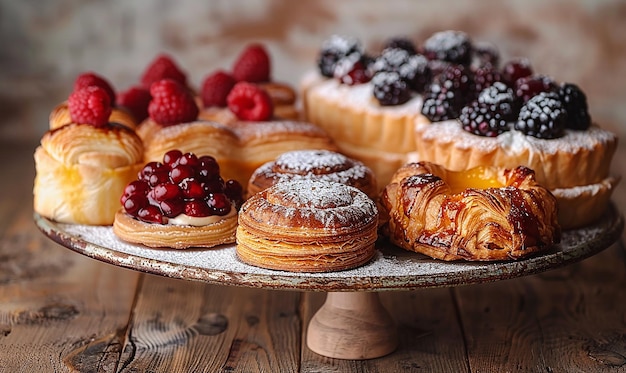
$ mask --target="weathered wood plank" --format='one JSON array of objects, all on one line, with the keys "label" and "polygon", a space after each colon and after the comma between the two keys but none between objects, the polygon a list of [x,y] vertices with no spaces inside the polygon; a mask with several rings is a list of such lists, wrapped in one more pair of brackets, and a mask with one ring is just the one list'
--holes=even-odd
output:
[{"label": "weathered wood plank", "polygon": [[34,172],[31,147],[21,144],[2,144],[0,146],[0,159],[11,159],[11,162],[0,162],[0,175],[7,175],[8,182],[0,184],[0,193],[3,197],[0,215],[0,372],[58,372],[71,371],[114,372],[120,355],[124,332],[127,324],[138,277],[137,273],[107,265],[79,255],[59,246],[39,232],[33,221],[32,200],[32,187]]},{"label": "weathered wood plank", "polygon": [[459,309],[467,344],[471,371],[478,372],[626,372],[626,314],[624,310],[626,275],[623,250],[615,245],[611,248],[582,262],[560,269],[529,277],[487,284],[457,288]]},{"label": "weathered wood plank", "polygon": [[[368,372],[462,372],[468,370],[465,348],[450,289],[421,289],[416,291],[380,292],[381,301],[397,324],[399,339],[399,348],[389,355],[376,359],[356,361],[327,358],[316,354],[304,345],[302,355],[302,372],[345,372],[349,371]],[[303,305],[303,318],[306,326],[313,315],[324,302],[325,293],[307,293]]]},{"label": "weathered wood plank", "polygon": [[300,296],[298,292],[265,290],[211,285],[146,275],[135,308],[128,341],[121,363],[121,372],[221,372],[293,372],[299,369],[301,323],[298,308]]}]

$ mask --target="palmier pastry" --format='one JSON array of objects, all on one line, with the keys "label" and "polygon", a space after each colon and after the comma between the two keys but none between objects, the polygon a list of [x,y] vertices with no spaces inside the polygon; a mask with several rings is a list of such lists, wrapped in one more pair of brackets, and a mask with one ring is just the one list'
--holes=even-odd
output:
[{"label": "palmier pastry", "polygon": [[179,149],[185,152],[192,152],[196,154],[210,154],[215,157],[222,167],[222,173],[224,178],[236,180],[246,187],[251,174],[261,165],[274,159],[284,152],[300,149],[319,149],[336,150],[334,143],[324,130],[309,123],[288,121],[244,122],[234,122],[228,126],[214,122],[204,121],[197,121],[164,127],[149,119],[142,123],[138,130],[139,135],[143,136],[145,148],[145,159],[149,161],[158,161],[165,152],[171,149]]},{"label": "palmier pastry", "polygon": [[252,196],[244,204],[239,215],[236,252],[238,257],[245,263],[264,268],[298,272],[322,272],[343,270],[363,265],[374,257],[378,215],[375,203],[360,190],[343,184],[316,180],[296,180],[279,183]]},{"label": "palmier pastry", "polygon": [[58,222],[97,225],[109,225],[113,223],[115,214],[119,207],[119,197],[127,183],[134,178],[142,166],[143,146],[138,136],[131,130],[126,127],[115,124],[110,124],[98,127],[87,124],[72,123],[47,132],[41,139],[41,143],[34,153],[36,172],[34,187],[34,210],[43,216]]},{"label": "palmier pastry", "polygon": [[336,152],[325,150],[296,150],[281,154],[278,158],[259,167],[252,175],[248,183],[247,194],[252,195],[277,183],[290,180],[305,179],[323,180],[337,182],[358,188],[371,198],[376,199],[378,193],[375,176],[371,170],[362,163]]},{"label": "palmier pastry", "polygon": [[519,259],[547,249],[560,240],[560,228],[557,221],[556,199],[548,190],[536,183],[533,171],[526,167],[521,166],[511,170],[492,167],[479,167],[465,171],[455,172],[428,162],[409,163],[399,169],[381,195],[382,214],[388,221],[383,226],[383,231],[393,243],[407,250],[418,252],[434,258],[449,261],[454,260],[485,261]]},{"label": "palmier pastry", "polygon": [[192,153],[183,153],[176,149],[167,152],[163,157],[162,162],[148,162],[138,174],[138,178],[127,185],[121,198],[122,208],[116,213],[113,228],[114,233],[123,240],[151,247],[165,247],[177,249],[183,249],[191,247],[211,247],[235,241],[235,231],[237,224],[237,211],[243,201],[241,185],[233,180],[224,181],[220,176],[219,165],[212,156],[197,156]]}]

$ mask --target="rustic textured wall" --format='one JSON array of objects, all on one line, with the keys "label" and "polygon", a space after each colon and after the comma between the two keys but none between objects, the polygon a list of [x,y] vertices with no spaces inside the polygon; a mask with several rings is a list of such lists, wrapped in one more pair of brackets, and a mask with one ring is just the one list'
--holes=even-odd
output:
[{"label": "rustic textured wall", "polygon": [[146,64],[160,51],[170,52],[187,71],[196,87],[205,74],[218,67],[228,67],[246,42],[261,41],[267,45],[273,57],[275,79],[296,83],[302,73],[312,68],[319,44],[330,34],[339,33],[357,36],[369,47],[374,48],[390,36],[405,35],[422,40],[436,30],[459,29],[469,32],[475,39],[495,42],[505,58],[524,55],[530,57],[536,69],[559,80],[576,82],[588,92],[592,115],[608,127],[620,132],[626,131],[626,61],[626,2],[618,0],[541,1],[537,0],[491,1],[388,0],[384,1],[346,0],[342,1],[216,0],[203,2],[167,0],[117,0],[105,1],[53,0],[44,2],[0,0],[0,113],[4,119],[0,125],[0,136],[12,138],[38,138],[46,130],[48,113],[56,103],[66,98],[75,75],[89,69],[105,76],[120,90],[135,82]]}]

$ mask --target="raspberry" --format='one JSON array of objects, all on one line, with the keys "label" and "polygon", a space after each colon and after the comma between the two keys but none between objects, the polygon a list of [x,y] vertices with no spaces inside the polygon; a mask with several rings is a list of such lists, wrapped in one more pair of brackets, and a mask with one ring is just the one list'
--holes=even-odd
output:
[{"label": "raspberry", "polygon": [[561,137],[564,133],[566,125],[567,114],[563,107],[558,94],[551,92],[542,92],[528,100],[522,107],[519,114],[517,122],[515,124],[515,129],[520,131],[527,135],[533,136],[538,138],[549,139]]},{"label": "raspberry", "polygon": [[219,70],[208,76],[204,79],[202,86],[201,96],[204,107],[218,106],[219,107],[226,107],[228,103],[226,99],[229,93],[236,83],[235,78],[226,72]]},{"label": "raspberry", "polygon": [[232,74],[236,81],[245,81],[253,83],[270,81],[271,64],[269,56],[265,48],[260,44],[249,44],[239,56],[235,62],[233,67]]},{"label": "raspberry", "polygon": [[386,41],[383,49],[392,49],[390,48],[402,49],[406,51],[411,55],[417,54],[417,51],[413,41],[408,38],[404,37],[393,37]]},{"label": "raspberry", "polygon": [[463,108],[459,117],[463,129],[474,134],[487,137],[494,137],[504,132],[509,130],[509,122],[498,111],[493,111],[493,106],[482,104],[475,100],[473,103]]},{"label": "raspberry", "polygon": [[232,89],[227,98],[227,103],[230,110],[239,118],[243,120],[254,121],[264,121],[270,119],[273,115],[273,106],[271,98],[266,91],[254,84],[245,82],[239,82]]},{"label": "raspberry", "polygon": [[185,87],[187,86],[187,78],[185,73],[180,70],[180,69],[174,61],[172,57],[166,54],[159,54],[145,70],[141,78],[141,83],[145,88],[150,88],[153,83],[165,79],[170,79],[175,81]]},{"label": "raspberry", "polygon": [[570,83],[564,83],[559,90],[559,96],[564,107],[567,112],[567,127],[576,130],[586,130],[591,125],[591,119],[588,110],[586,95],[584,93],[577,85]]},{"label": "raspberry", "polygon": [[124,107],[131,112],[137,122],[141,122],[148,117],[148,108],[151,98],[149,90],[138,86],[129,88],[125,91],[118,93],[117,97],[117,101],[119,105]]},{"label": "raspberry", "polygon": [[152,84],[150,92],[152,99],[148,107],[149,116],[156,122],[162,125],[166,126],[193,121],[197,119],[199,110],[192,95],[186,87],[175,81],[170,79],[164,79]]},{"label": "raspberry", "polygon": [[392,105],[400,105],[408,101],[411,97],[411,91],[406,82],[400,77],[399,73],[391,71],[389,72],[383,71],[376,74],[372,79],[373,89],[373,93],[374,95],[381,105],[385,106]]},{"label": "raspberry", "polygon": [[73,92],[89,86],[97,86],[105,90],[109,96],[111,104],[111,106],[115,106],[115,92],[110,83],[103,77],[92,72],[86,72],[79,75],[76,79],[74,85]]},{"label": "raspberry", "polygon": [[333,77],[335,68],[337,62],[345,57],[354,53],[359,55],[363,54],[363,49],[359,41],[355,38],[338,35],[332,35],[331,37],[323,42],[317,61],[317,63],[320,73],[324,76],[329,77]]},{"label": "raspberry", "polygon": [[105,126],[108,122],[112,110],[109,96],[105,89],[95,86],[88,86],[71,93],[68,99],[69,112],[73,122],[89,124],[95,126]]},{"label": "raspberry", "polygon": [[435,33],[426,40],[424,44],[424,53],[426,57],[432,60],[435,59],[442,60],[458,64],[469,65],[471,61],[472,49],[472,44],[468,35],[460,31],[448,30]]}]

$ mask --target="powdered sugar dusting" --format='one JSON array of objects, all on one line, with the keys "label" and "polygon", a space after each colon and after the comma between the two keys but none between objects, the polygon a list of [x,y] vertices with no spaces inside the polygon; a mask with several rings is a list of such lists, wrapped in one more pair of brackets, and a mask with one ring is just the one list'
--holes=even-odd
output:
[{"label": "powdered sugar dusting", "polygon": [[617,135],[593,125],[586,131],[565,130],[565,136],[555,139],[541,139],[526,135],[521,132],[514,130],[507,131],[496,137],[485,137],[472,134],[462,129],[460,122],[456,120],[449,120],[425,125],[418,125],[417,130],[422,138],[429,140],[436,140],[442,143],[452,143],[459,149],[480,149],[486,151],[492,151],[500,147],[510,154],[518,154],[526,150],[537,153],[553,154],[560,152],[576,153],[582,149],[593,149],[600,144],[605,144],[615,141]]},{"label": "powdered sugar dusting", "polygon": [[307,122],[283,120],[273,121],[253,122],[249,121],[245,122],[236,122],[229,125],[243,141],[245,141],[256,138],[264,139],[273,134],[278,133],[308,134],[312,135],[316,135],[324,138],[327,134],[319,127]]},{"label": "powdered sugar dusting", "polygon": [[422,95],[414,95],[410,100],[401,105],[383,106],[379,105],[373,94],[373,85],[371,81],[363,84],[350,85],[342,84],[337,79],[329,79],[312,88],[311,91],[318,95],[326,100],[332,101],[341,106],[358,111],[362,111],[374,113],[382,113],[393,117],[418,116],[420,112],[422,104]]},{"label": "powdered sugar dusting", "polygon": [[237,259],[234,245],[225,245],[209,249],[174,250],[170,249],[153,249],[120,241],[109,226],[93,226],[52,223],[44,219],[44,225],[50,223],[52,232],[68,247],[91,257],[125,267],[166,276],[229,285],[240,285],[257,287],[317,290],[401,289],[455,285],[481,282],[530,274],[553,268],[582,259],[607,247],[620,235],[621,225],[616,223],[617,215],[613,211],[602,221],[586,228],[563,232],[562,242],[553,249],[541,255],[517,261],[492,263],[446,262],[430,259],[422,255],[402,250],[381,241],[377,245],[378,251],[370,262],[359,268],[330,273],[295,273],[265,269],[247,265]]},{"label": "powdered sugar dusting", "polygon": [[356,180],[363,179],[369,170],[364,164],[350,159],[339,153],[325,150],[301,150],[283,153],[273,162],[268,162],[257,169],[254,173],[252,178],[262,174],[269,178],[274,179],[274,183],[281,182],[288,180],[305,178],[308,179],[315,179],[340,183],[350,185]]}]

